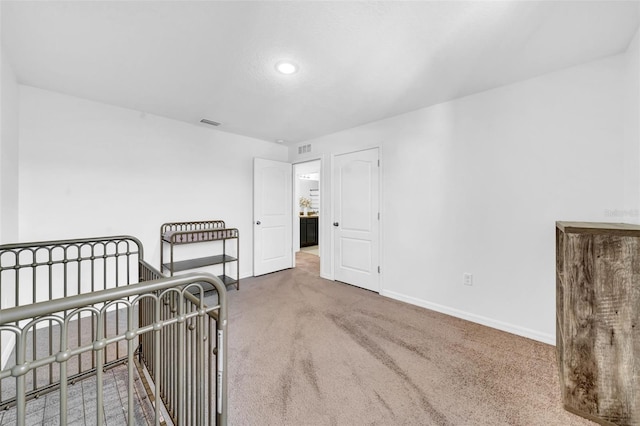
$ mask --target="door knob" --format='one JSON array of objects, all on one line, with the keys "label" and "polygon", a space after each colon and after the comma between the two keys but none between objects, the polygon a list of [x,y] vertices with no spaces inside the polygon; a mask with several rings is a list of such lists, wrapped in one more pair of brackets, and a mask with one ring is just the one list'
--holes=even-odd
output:
[{"label": "door knob", "polygon": [[261,221],[257,221],[256,224],[257,225],[261,225]]},{"label": "door knob", "polygon": [[338,222],[334,222],[333,225],[333,226],[338,227],[339,225],[339,223]]}]

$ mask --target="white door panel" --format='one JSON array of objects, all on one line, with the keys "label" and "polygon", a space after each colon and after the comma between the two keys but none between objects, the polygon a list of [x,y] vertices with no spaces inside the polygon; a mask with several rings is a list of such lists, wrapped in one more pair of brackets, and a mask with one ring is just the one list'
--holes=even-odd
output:
[{"label": "white door panel", "polygon": [[341,267],[347,269],[367,273],[371,270],[371,245],[370,241],[342,238],[341,241],[341,250],[342,256],[341,263]]},{"label": "white door panel", "polygon": [[282,226],[272,227],[268,227],[262,226],[263,254],[263,260],[267,261],[271,261],[282,258],[286,256],[284,244],[282,243],[285,238],[285,230]]},{"label": "white door panel", "polygon": [[291,164],[255,158],[254,163],[254,275],[261,275],[292,267],[292,225],[291,206],[292,196],[291,173]]},{"label": "white door panel", "polygon": [[379,181],[378,148],[335,156],[334,179],[336,192],[334,200],[334,225],[335,279],[374,291],[379,292],[378,258],[379,230]]}]

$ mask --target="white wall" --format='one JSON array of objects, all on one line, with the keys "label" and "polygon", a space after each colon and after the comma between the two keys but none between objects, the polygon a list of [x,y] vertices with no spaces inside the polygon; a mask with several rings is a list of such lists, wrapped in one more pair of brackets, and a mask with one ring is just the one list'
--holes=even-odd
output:
[{"label": "white wall", "polygon": [[[18,240],[18,153],[19,133],[18,126],[19,92],[17,80],[13,69],[6,56],[0,39],[0,245]],[[3,332],[0,336],[0,369],[4,367],[8,360],[12,350],[15,339],[14,333]],[[15,291],[12,286],[6,287],[0,291],[0,310],[14,303]],[[2,12],[2,4],[0,4],[0,17]]]},{"label": "white wall", "polygon": [[618,212],[617,216],[621,221],[640,224],[640,168],[640,42],[640,30],[638,30],[628,48],[625,56],[624,95],[625,108],[624,115],[625,122],[624,129],[625,150],[624,154],[625,186],[625,200],[624,209]]},{"label": "white wall", "polygon": [[[597,61],[305,142],[312,145],[310,156],[325,155],[323,166],[323,206],[330,213],[331,155],[374,146],[381,146],[382,158],[382,294],[550,343],[555,342],[554,222],[558,220],[607,221],[606,212],[624,206],[624,148],[623,97],[626,56],[620,55]],[[330,244],[324,244],[322,275],[332,277]],[[330,215],[324,215],[325,241],[331,241]],[[462,272],[473,273],[474,285],[470,287],[462,284]],[[290,161],[303,161],[295,146],[290,148]]]},{"label": "white wall", "polygon": [[0,243],[15,242],[18,238],[18,143],[19,139],[18,120],[19,89],[14,72],[11,65],[3,52],[0,52],[0,132]]},{"label": "white wall", "polygon": [[[222,132],[208,127],[194,125],[21,85],[20,110],[20,240],[25,241],[125,234],[133,235],[141,239],[145,248],[145,258],[155,266],[159,265],[159,229],[162,223],[173,221],[223,219],[229,227],[237,227],[240,232],[240,276],[252,276],[253,227],[252,216],[253,156],[282,161],[287,157],[287,148],[273,143]],[[185,254],[192,249],[198,252],[202,246],[197,244],[180,251]]]}]

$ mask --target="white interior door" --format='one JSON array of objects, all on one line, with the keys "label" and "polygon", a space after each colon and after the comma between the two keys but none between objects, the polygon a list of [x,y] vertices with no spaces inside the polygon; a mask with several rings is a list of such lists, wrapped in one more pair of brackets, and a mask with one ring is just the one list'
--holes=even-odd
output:
[{"label": "white interior door", "polygon": [[333,179],[335,186],[333,221],[334,237],[334,276],[336,280],[374,291],[379,292],[379,175],[378,148],[335,156],[334,160]]},{"label": "white interior door", "polygon": [[254,276],[261,275],[292,267],[292,164],[275,161],[255,158],[254,165]]}]

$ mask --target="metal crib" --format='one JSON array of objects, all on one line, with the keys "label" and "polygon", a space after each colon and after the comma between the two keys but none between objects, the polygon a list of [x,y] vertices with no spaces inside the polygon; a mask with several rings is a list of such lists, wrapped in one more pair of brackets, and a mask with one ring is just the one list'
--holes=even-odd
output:
[{"label": "metal crib", "polygon": [[[142,242],[131,236],[108,237],[0,245],[0,352],[2,356],[0,375],[0,410],[14,409],[16,423],[23,426],[27,420],[27,401],[54,392],[59,396],[59,408],[53,421],[62,424],[75,423],[75,408],[69,404],[70,387],[89,377],[95,382],[94,398],[82,404],[95,404],[95,414],[90,423],[103,424],[110,409],[104,395],[105,375],[110,368],[126,366],[126,397],[121,394],[121,409],[128,425],[136,424],[136,383],[144,382],[152,409],[147,423],[164,424],[168,419],[176,425],[226,425],[227,407],[226,351],[227,305],[225,285],[215,276],[208,274],[191,274],[166,278],[144,260]],[[205,305],[203,287],[217,290],[217,301],[209,306]]]}]

